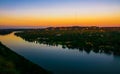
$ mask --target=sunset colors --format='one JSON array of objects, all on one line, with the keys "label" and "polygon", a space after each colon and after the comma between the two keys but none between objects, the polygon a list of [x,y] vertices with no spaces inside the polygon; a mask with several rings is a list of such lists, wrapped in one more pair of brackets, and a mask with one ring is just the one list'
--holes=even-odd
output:
[{"label": "sunset colors", "polygon": [[11,27],[13,26],[20,27],[38,26],[46,27],[51,26],[111,26],[109,27],[114,26],[120,27],[120,0],[0,0],[0,27]]}]

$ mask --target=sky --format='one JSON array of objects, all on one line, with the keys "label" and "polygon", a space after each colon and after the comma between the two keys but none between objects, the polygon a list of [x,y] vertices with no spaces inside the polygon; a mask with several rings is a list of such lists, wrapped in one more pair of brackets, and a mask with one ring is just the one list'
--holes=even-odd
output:
[{"label": "sky", "polygon": [[38,27],[59,26],[118,26],[119,28],[120,24],[120,0],[0,0],[0,27],[31,27],[36,26],[34,27],[40,26]]}]

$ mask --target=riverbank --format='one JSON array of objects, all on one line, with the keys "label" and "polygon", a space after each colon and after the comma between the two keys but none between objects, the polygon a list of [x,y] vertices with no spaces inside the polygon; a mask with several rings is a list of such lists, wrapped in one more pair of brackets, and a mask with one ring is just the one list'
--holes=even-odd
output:
[{"label": "riverbank", "polygon": [[120,45],[119,47],[120,41],[120,28],[118,27],[114,28],[116,27],[110,27],[112,28],[108,27],[104,28],[105,27],[100,28],[102,27],[66,27],[56,28],[52,27],[54,28],[48,28],[40,30],[34,30],[24,31],[20,33],[15,33],[15,35],[20,37],[27,41],[32,42],[54,46],[62,45],[63,48],[76,49],[81,50],[79,51],[83,51],[83,50],[87,52],[88,53],[90,53],[92,51],[96,53],[104,53],[109,54],[116,55],[120,56]]},{"label": "riverbank", "polygon": [[10,50],[10,49],[5,46],[0,42],[0,74],[50,74],[52,73],[46,70],[31,62],[27,60],[23,57]]}]

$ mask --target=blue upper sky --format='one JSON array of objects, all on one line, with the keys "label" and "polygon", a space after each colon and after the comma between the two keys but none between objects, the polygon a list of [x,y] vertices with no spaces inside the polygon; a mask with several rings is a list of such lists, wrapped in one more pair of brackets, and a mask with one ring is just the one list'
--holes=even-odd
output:
[{"label": "blue upper sky", "polygon": [[[78,11],[85,12],[85,13],[89,11],[90,10],[96,10],[98,12],[111,12],[115,11],[116,12],[120,11],[120,0],[0,0],[0,11],[4,13],[5,12],[11,12],[12,14],[12,11],[15,12],[17,11],[17,13],[22,12],[24,13],[28,11],[26,11],[27,9],[30,13],[30,9],[31,11],[35,11],[37,12],[38,10],[43,11],[46,9],[49,13],[50,10],[50,12],[54,10],[57,10],[62,12],[66,10],[66,12],[72,10],[70,11],[74,11],[75,9],[76,13]],[[93,13],[92,11],[91,13]]]},{"label": "blue upper sky", "polygon": [[113,4],[120,4],[120,0],[0,0],[0,7],[13,7],[14,8],[16,6],[28,5],[32,4],[30,5],[40,5],[38,6],[46,5],[47,6],[57,4],[61,4],[62,6],[62,3],[79,3],[77,2],[86,3],[91,3],[95,4],[96,2],[96,4],[100,3]]}]

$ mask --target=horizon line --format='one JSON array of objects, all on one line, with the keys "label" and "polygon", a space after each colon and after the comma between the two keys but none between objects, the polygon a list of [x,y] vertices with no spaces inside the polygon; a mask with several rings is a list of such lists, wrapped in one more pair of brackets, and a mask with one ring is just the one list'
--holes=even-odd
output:
[{"label": "horizon line", "polygon": [[112,27],[110,28],[115,27],[120,27],[120,26],[46,26],[48,27],[44,26],[21,26],[17,27],[19,26],[15,26],[9,27],[11,26],[7,27],[1,27],[0,25],[0,29],[40,29],[52,27],[54,28],[59,27],[101,27],[99,28],[105,27],[109,27],[107,28]]}]

